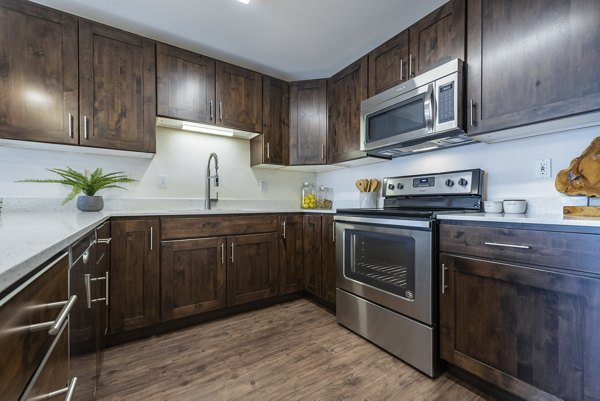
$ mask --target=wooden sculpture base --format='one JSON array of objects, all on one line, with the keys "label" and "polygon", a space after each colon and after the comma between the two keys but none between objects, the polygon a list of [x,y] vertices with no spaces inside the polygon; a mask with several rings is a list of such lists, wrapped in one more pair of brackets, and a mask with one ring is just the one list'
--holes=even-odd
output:
[{"label": "wooden sculpture base", "polygon": [[575,216],[596,217],[600,217],[600,206],[563,206],[563,215]]}]

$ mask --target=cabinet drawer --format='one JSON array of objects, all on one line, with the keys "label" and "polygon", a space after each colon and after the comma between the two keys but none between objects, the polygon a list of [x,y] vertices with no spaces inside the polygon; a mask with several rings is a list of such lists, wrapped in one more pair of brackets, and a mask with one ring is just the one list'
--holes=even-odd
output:
[{"label": "cabinet drawer", "polygon": [[162,240],[220,236],[264,233],[277,231],[277,215],[265,214],[263,215],[231,215],[203,217],[167,217],[161,219],[161,236]]},{"label": "cabinet drawer", "polygon": [[600,274],[600,265],[597,261],[600,250],[600,236],[591,234],[556,232],[537,230],[462,225],[442,224],[440,234],[440,247],[441,251],[515,262],[534,264]]},{"label": "cabinet drawer", "polygon": [[11,368],[2,370],[0,377],[0,394],[2,399],[18,399],[29,381],[47,353],[57,333],[49,334],[50,325],[55,321],[65,306],[68,294],[68,255],[66,252],[50,262],[42,269],[40,274],[36,275],[13,293],[0,302],[0,366]]}]

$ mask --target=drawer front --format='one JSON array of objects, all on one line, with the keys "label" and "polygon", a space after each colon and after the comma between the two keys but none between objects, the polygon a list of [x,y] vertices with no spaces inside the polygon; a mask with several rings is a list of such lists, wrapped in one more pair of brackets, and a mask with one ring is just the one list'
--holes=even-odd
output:
[{"label": "drawer front", "polygon": [[2,300],[0,310],[0,366],[5,367],[9,365],[10,369],[3,369],[0,378],[0,392],[2,399],[18,399],[29,381],[47,353],[57,334],[49,334],[50,324],[32,329],[32,325],[43,323],[53,323],[65,307],[62,303],[67,300],[68,292],[68,256],[66,252],[48,263],[47,267],[41,270],[41,274],[33,278],[15,294],[7,296],[6,301]]},{"label": "drawer front", "polygon": [[264,233],[277,231],[277,227],[278,215],[265,214],[263,215],[228,215],[204,217],[166,217],[161,219],[161,239],[166,240],[221,236]]},{"label": "drawer front", "polygon": [[600,265],[597,260],[600,255],[600,235],[536,230],[442,224],[440,230],[440,251],[507,261],[539,265],[550,267],[569,269],[585,272],[600,274]]}]

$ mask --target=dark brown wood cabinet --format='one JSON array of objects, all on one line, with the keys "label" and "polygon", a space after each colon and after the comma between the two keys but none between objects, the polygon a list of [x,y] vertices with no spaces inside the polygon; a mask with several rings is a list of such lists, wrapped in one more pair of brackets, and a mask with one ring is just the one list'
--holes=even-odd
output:
[{"label": "dark brown wood cabinet", "polygon": [[409,32],[408,28],[379,46],[368,54],[368,97],[373,96],[399,84],[407,80],[408,72],[409,44]]},{"label": "dark brown wood cabinet", "polygon": [[279,235],[279,294],[286,294],[293,293],[303,289],[303,277],[304,273],[303,266],[304,261],[303,236],[303,216],[299,214],[297,215],[285,215],[279,217],[280,232]]},{"label": "dark brown wood cabinet", "polygon": [[304,219],[304,287],[307,292],[331,304],[335,305],[335,239],[333,215],[305,214]]},{"label": "dark brown wood cabinet", "polygon": [[251,166],[264,164],[283,165],[289,164],[289,86],[286,82],[267,76],[263,76],[263,94],[262,98],[263,104],[262,108],[263,122],[262,134],[252,139],[250,144],[251,150]]},{"label": "dark brown wood cabinet", "polygon": [[162,308],[161,319],[165,321],[184,317],[225,307],[227,302],[226,273],[227,260],[226,255],[227,242],[225,237],[217,237],[215,238],[206,238],[170,241],[163,241],[161,247],[162,253],[161,276],[161,300]]},{"label": "dark brown wood cabinet", "polygon": [[26,2],[13,0],[3,0],[0,4],[0,72],[0,137],[9,139],[72,144],[78,144],[78,79],[77,18],[57,11]]},{"label": "dark brown wood cabinet", "polygon": [[[552,237],[544,242],[539,242],[538,231],[531,230],[531,236],[521,236],[518,231],[513,237],[509,228],[443,225],[440,242],[443,252],[440,259],[440,321],[440,346],[442,358],[524,399],[531,400],[597,400],[600,393],[598,362],[600,355],[596,331],[600,324],[600,275],[584,272],[547,266],[543,261],[556,251]],[[584,265],[597,259],[590,259],[576,247],[565,251],[575,264],[578,260]],[[537,253],[542,261],[537,264],[523,263],[529,253]],[[490,248],[497,255],[492,259],[470,254],[481,254],[481,248]],[[567,236],[574,233],[547,232],[551,236],[555,234]],[[597,238],[595,244],[588,244],[598,251],[600,247]],[[465,232],[480,236],[476,240]],[[593,237],[598,235],[578,234]]]},{"label": "dark brown wood cabinet", "polygon": [[227,237],[228,254],[227,275],[227,304],[231,306],[267,298],[277,295],[278,285],[278,257],[277,234],[256,234]]},{"label": "dark brown wood cabinet", "polygon": [[368,55],[363,57],[342,70],[329,79],[328,86],[329,111],[328,116],[327,146],[329,163],[336,163],[365,157],[366,153],[360,150],[360,103],[368,97]]},{"label": "dark brown wood cabinet", "polygon": [[112,239],[111,248],[110,294],[110,310],[109,333],[114,334],[124,332],[149,326],[159,321],[160,308],[159,235],[159,218],[127,218],[125,219],[112,219],[111,224]]},{"label": "dark brown wood cabinet", "polygon": [[326,164],[327,150],[327,79],[293,82],[290,87],[290,127],[289,150],[289,165],[297,165]]},{"label": "dark brown wood cabinet", "polygon": [[79,26],[80,124],[81,128],[80,145],[107,148],[155,153],[156,86],[155,41],[89,21],[81,20]]},{"label": "dark brown wood cabinet", "polygon": [[156,43],[157,61],[157,115],[189,121],[215,124],[215,60],[211,58],[161,43]]},{"label": "dark brown wood cabinet", "polygon": [[217,124],[240,130],[255,132],[262,132],[262,75],[256,72],[237,66],[218,61],[216,63],[216,89],[217,111]]},{"label": "dark brown wood cabinet", "polygon": [[574,0],[557,2],[546,0],[519,2],[504,0],[493,1],[471,0],[468,4],[468,59],[467,99],[472,106],[467,118],[474,120],[468,128],[469,135],[505,129],[600,109],[600,82],[597,67],[600,63],[600,25],[594,22],[600,20],[600,2],[585,0]]},{"label": "dark brown wood cabinet", "polygon": [[465,46],[465,38],[466,0],[452,0],[412,25],[409,29],[410,46],[409,51],[408,73],[411,78],[443,63],[457,58],[464,60],[466,55]]}]

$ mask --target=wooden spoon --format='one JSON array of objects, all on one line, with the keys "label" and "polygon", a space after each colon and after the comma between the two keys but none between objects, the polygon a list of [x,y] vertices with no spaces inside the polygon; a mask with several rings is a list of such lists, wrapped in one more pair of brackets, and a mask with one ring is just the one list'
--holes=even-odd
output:
[{"label": "wooden spoon", "polygon": [[361,192],[366,192],[366,184],[364,179],[360,179],[356,181],[356,186],[359,190]]},{"label": "wooden spoon", "polygon": [[377,190],[379,183],[380,182],[376,179],[370,179],[369,184],[369,192],[374,192]]}]

